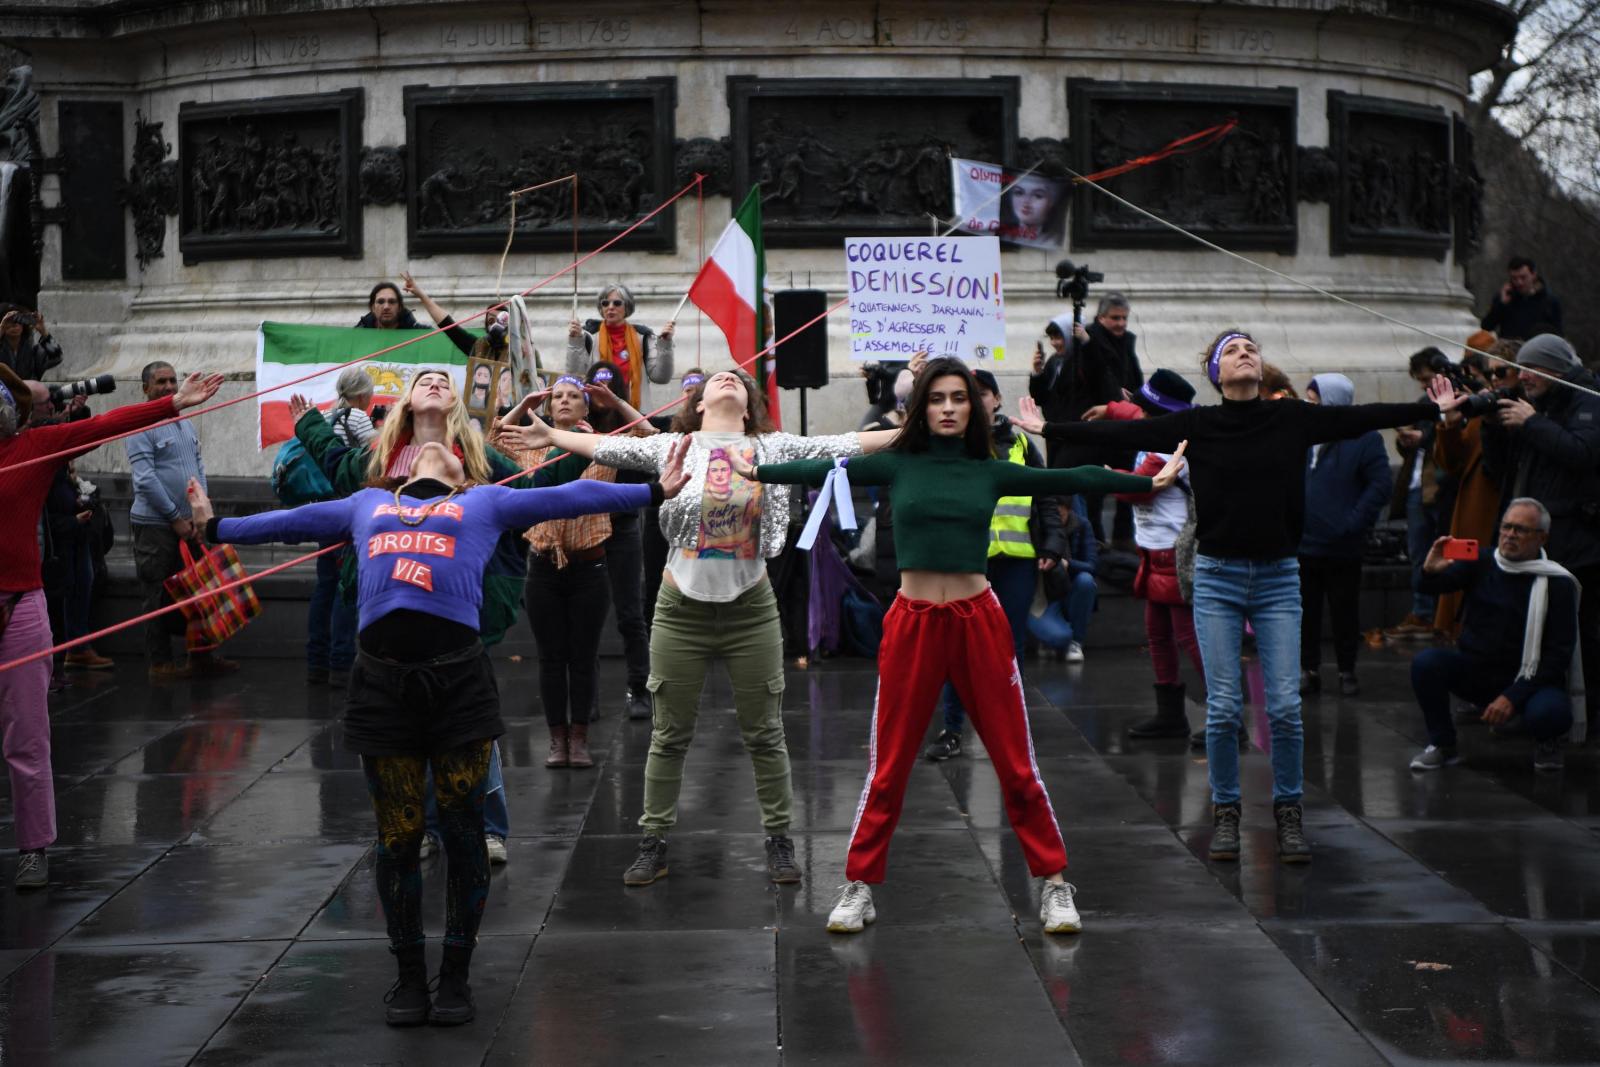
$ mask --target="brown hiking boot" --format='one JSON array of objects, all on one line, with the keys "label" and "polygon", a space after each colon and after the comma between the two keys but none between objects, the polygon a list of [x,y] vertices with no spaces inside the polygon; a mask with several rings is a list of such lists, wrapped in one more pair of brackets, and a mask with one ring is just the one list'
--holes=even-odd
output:
[{"label": "brown hiking boot", "polygon": [[589,768],[593,766],[593,760],[589,750],[587,737],[588,731],[588,724],[573,724],[570,729],[567,753],[569,766],[575,768]]},{"label": "brown hiking boot", "polygon": [[64,658],[65,666],[72,669],[95,670],[105,670],[114,668],[115,664],[111,659],[100,655],[90,646],[84,646],[76,650],[67,653]]},{"label": "brown hiking boot", "polygon": [[1408,613],[1397,625],[1384,629],[1383,634],[1384,638],[1404,640],[1424,638],[1433,636],[1432,620],[1426,620],[1412,613]]},{"label": "brown hiking boot", "polygon": [[564,725],[550,727],[550,740],[549,751],[544,764],[548,767],[569,767],[569,728]]},{"label": "brown hiking boot", "polygon": [[153,683],[168,683],[180,680],[185,680],[191,678],[191,670],[188,665],[180,666],[170,662],[152,665],[148,670],[148,680]]}]

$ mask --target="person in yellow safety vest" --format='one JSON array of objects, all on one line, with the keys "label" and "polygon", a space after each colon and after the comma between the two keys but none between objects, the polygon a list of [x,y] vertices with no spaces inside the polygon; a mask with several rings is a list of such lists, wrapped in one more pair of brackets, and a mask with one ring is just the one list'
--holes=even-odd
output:
[{"label": "person in yellow safety vest", "polygon": [[[1028,617],[1039,573],[1061,568],[1067,552],[1067,539],[1061,518],[1060,497],[1001,497],[991,520],[987,576],[1010,624],[1019,671],[1028,635]],[[995,453],[1019,464],[1043,469],[1047,465],[1038,446],[999,411],[1003,400],[997,380],[989,370],[975,369],[982,406],[992,421]],[[945,727],[924,755],[931,760],[944,760],[960,754],[966,715],[952,687],[947,684],[941,696]]]}]

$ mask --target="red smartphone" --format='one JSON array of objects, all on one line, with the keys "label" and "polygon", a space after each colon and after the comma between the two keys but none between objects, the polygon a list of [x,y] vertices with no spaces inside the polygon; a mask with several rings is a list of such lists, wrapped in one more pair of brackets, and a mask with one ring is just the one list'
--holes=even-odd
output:
[{"label": "red smartphone", "polygon": [[1466,539],[1448,538],[1443,547],[1443,558],[1452,561],[1475,561],[1479,559],[1479,545],[1476,539]]}]

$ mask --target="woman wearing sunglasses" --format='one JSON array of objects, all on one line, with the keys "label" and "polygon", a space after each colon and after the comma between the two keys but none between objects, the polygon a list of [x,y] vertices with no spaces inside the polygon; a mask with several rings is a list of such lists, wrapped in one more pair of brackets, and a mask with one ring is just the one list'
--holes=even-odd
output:
[{"label": "woman wearing sunglasses", "polygon": [[[1458,486],[1448,529],[1450,537],[1476,540],[1482,546],[1494,543],[1498,535],[1500,493],[1498,481],[1485,466],[1481,434],[1482,418],[1465,418],[1460,411],[1451,411],[1437,430],[1433,447],[1434,464]],[[1517,371],[1515,360],[1523,342],[1514,340],[1497,341],[1487,331],[1468,339],[1468,347],[1484,350],[1499,359],[1469,358],[1476,354],[1469,352],[1462,362],[1474,379],[1495,390],[1515,388]],[[1462,592],[1439,594],[1433,626],[1454,639],[1461,627]]]},{"label": "woman wearing sunglasses", "polygon": [[652,382],[663,384],[672,379],[674,322],[669,321],[657,335],[651,328],[628,321],[636,309],[635,297],[624,284],[613,283],[601,288],[597,301],[598,319],[590,319],[581,324],[575,317],[568,326],[567,373],[580,377],[591,362],[600,361],[615,364],[621,375],[621,388],[615,390],[635,408],[641,407],[643,378],[647,375]]}]

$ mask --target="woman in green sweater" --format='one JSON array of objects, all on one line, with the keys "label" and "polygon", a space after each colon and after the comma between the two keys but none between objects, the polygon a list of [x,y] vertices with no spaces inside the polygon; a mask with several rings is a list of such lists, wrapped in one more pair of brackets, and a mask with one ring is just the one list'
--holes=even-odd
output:
[{"label": "woman in green sweater", "polygon": [[887,616],[879,653],[880,679],[872,726],[868,775],[853,828],[846,869],[848,883],[828,920],[829,931],[854,934],[877,918],[869,886],[884,879],[890,838],[899,816],[907,782],[940,691],[947,681],[953,684],[989,754],[1001,783],[1007,811],[1033,874],[1046,879],[1041,892],[1041,920],[1047,933],[1074,933],[1082,929],[1070,885],[1064,881],[1065,845],[1034,759],[1024,697],[1008,621],[985,578],[991,516],[1001,496],[1158,491],[1173,482],[1182,466],[1182,447],[1154,479],[1114,473],[1101,468],[1035,469],[992,458],[989,421],[976,411],[977,382],[962,361],[948,358],[931,361],[916,382],[901,432],[883,453],[846,460],[808,460],[751,466],[735,458],[735,470],[762,482],[819,486],[837,466],[859,485],[887,486],[896,518],[896,550],[902,578],[901,590]]}]

